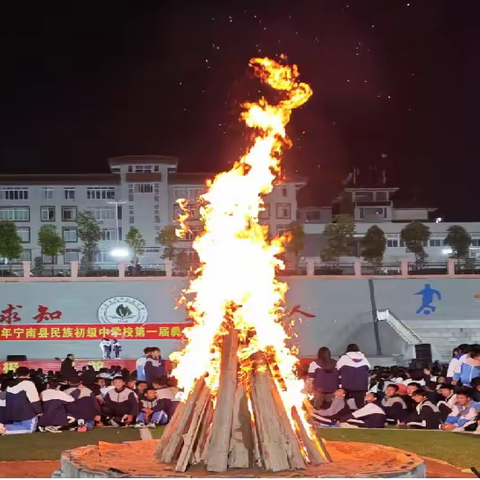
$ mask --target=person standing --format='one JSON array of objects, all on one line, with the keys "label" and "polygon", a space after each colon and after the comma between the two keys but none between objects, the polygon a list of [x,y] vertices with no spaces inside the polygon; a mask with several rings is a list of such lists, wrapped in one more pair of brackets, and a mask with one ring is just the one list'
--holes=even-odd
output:
[{"label": "person standing", "polygon": [[324,402],[330,403],[334,397],[334,392],[338,390],[339,386],[339,373],[336,367],[336,362],[332,359],[330,350],[326,347],[321,347],[318,351],[316,360],[312,361],[309,367],[308,373],[310,386],[314,393],[316,406],[317,409],[322,408]]},{"label": "person standing", "polygon": [[117,340],[118,339],[113,339],[111,345],[111,346],[114,356],[115,359],[120,359],[120,353],[122,349],[121,345],[120,344]]},{"label": "person standing", "polygon": [[145,375],[147,383],[151,384],[155,380],[159,378],[167,375],[165,361],[161,357],[161,352],[159,348],[153,347],[147,356],[145,364]]},{"label": "person standing", "polygon": [[151,347],[147,347],[143,350],[144,354],[144,355],[138,359],[137,358],[136,365],[137,377],[137,381],[146,381],[145,370],[145,364],[147,359],[147,355],[149,354],[152,348]]},{"label": "person standing", "polygon": [[362,408],[365,403],[365,396],[368,389],[369,375],[370,365],[364,354],[360,350],[356,344],[349,344],[345,354],[341,356],[337,362],[336,367],[340,375],[341,388],[345,389],[348,399],[353,399],[357,409]]},{"label": "person standing", "polygon": [[64,380],[68,380],[72,377],[77,375],[77,373],[75,369],[75,359],[74,355],[70,353],[66,357],[62,362],[61,364],[60,373]]},{"label": "person standing", "polygon": [[102,359],[110,359],[111,357],[112,343],[109,339],[105,338],[100,342],[99,346],[102,352]]}]

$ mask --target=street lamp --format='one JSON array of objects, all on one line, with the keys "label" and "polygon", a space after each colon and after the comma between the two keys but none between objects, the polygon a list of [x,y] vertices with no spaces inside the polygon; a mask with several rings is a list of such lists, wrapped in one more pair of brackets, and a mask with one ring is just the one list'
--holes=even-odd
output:
[{"label": "street lamp", "polygon": [[127,248],[123,248],[119,247],[121,248],[116,248],[114,249],[110,252],[111,256],[115,257],[116,258],[125,258],[129,256],[130,254],[129,250]]},{"label": "street lamp", "polygon": [[131,254],[128,249],[120,245],[119,232],[118,206],[127,203],[126,201],[107,201],[107,203],[115,205],[115,214],[116,230],[116,234],[117,246],[110,253],[111,256],[115,258],[122,259],[127,257]]}]

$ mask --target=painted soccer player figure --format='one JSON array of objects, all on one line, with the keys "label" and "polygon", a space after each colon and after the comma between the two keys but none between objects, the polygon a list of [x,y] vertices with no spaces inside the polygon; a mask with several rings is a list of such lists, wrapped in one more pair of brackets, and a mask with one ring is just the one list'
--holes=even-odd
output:
[{"label": "painted soccer player figure", "polygon": [[414,294],[417,295],[422,295],[422,303],[420,307],[416,312],[418,314],[422,312],[426,315],[435,312],[436,308],[433,304],[435,294],[438,298],[438,300],[441,300],[441,295],[440,291],[431,288],[429,284],[425,284],[424,288],[420,291]]}]

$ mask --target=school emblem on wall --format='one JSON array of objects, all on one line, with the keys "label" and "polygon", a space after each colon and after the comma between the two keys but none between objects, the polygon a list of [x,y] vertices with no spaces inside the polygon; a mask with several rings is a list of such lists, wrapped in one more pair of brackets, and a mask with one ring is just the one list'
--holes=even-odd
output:
[{"label": "school emblem on wall", "polygon": [[98,318],[101,323],[116,323],[120,324],[131,323],[145,323],[148,316],[148,312],[145,304],[135,298],[124,296],[120,296],[118,297],[113,297],[103,302],[98,309]]}]

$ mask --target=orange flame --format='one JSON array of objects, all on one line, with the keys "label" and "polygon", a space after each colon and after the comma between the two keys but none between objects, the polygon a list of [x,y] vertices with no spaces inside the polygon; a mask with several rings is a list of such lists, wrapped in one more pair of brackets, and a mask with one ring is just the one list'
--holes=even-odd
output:
[{"label": "orange flame", "polygon": [[[274,182],[280,172],[280,153],[291,145],[285,130],[292,110],[304,104],[312,94],[311,86],[298,81],[298,66],[283,65],[269,58],[254,58],[249,63],[260,80],[279,92],[282,98],[277,105],[270,105],[264,97],[257,103],[247,103],[242,118],[248,126],[255,129],[254,145],[229,171],[218,174],[202,198],[201,216],[205,227],[205,232],[194,241],[193,248],[199,253],[200,265],[197,276],[183,293],[183,301],[195,325],[184,331],[187,338],[185,349],[170,356],[177,364],[173,373],[187,394],[191,391],[196,380],[207,373],[206,382],[215,394],[218,384],[220,364],[219,337],[226,333],[225,324],[227,318],[239,332],[241,344],[238,354],[240,368],[248,368],[246,361],[251,354],[259,350],[267,352],[276,368],[273,373],[288,413],[294,405],[300,413],[304,399],[303,382],[296,378],[294,368],[297,361],[295,350],[287,346],[288,336],[280,320],[284,313],[283,306],[287,285],[275,279],[276,269],[283,269],[285,264],[277,257],[283,250],[284,239],[267,240],[267,227],[259,225],[258,214],[264,207],[263,196],[272,191]],[[181,228],[185,230],[187,217],[181,215]],[[182,210],[186,212],[184,204],[180,203]]]}]

